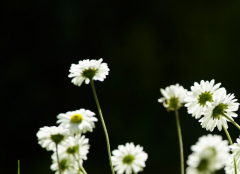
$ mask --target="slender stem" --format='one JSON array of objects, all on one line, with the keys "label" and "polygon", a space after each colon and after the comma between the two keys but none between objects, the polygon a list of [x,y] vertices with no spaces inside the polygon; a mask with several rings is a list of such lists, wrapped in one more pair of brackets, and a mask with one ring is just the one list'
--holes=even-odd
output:
[{"label": "slender stem", "polygon": [[78,150],[78,160],[75,158],[77,161],[79,166],[79,170],[83,172],[84,174],[88,174],[87,173],[83,167],[80,163],[80,147],[79,142],[80,138],[80,134],[75,135],[77,136]]},{"label": "slender stem", "polygon": [[179,118],[179,114],[177,109],[175,109],[176,122],[177,126],[178,135],[179,139],[180,155],[180,160],[181,170],[181,174],[184,174],[184,160],[183,149],[183,145],[181,131],[180,123]]},{"label": "slender stem", "polygon": [[81,170],[84,174],[88,174],[87,173],[83,167],[83,166],[80,165],[80,161],[78,160],[74,154],[72,154],[74,158],[78,164],[79,168],[79,173]]},{"label": "slender stem", "polygon": [[18,160],[18,174],[20,174],[20,160]]},{"label": "slender stem", "polygon": [[232,142],[232,140],[226,128],[223,126],[223,128],[226,134],[230,144],[230,145],[234,144]]},{"label": "slender stem", "polygon": [[[230,145],[233,145],[232,140],[229,133],[228,133],[227,129],[223,126],[223,128],[226,134],[229,141]],[[237,174],[236,161],[234,157],[234,164],[235,174]]]},{"label": "slender stem", "polygon": [[234,157],[234,166],[235,174],[237,174],[236,159]]},{"label": "slender stem", "polygon": [[100,117],[104,131],[106,139],[108,154],[109,159],[110,163],[110,167],[111,167],[112,174],[115,174],[114,171],[111,158],[111,153],[109,139],[107,131],[103,117],[100,106],[96,92],[93,80],[91,78],[90,82],[92,89],[93,93],[97,106]]},{"label": "slender stem", "polygon": [[84,174],[88,174],[87,173],[83,166],[82,167],[82,171]]},{"label": "slender stem", "polygon": [[56,153],[58,165],[59,170],[59,174],[61,174],[61,168],[59,160],[58,150],[58,146],[56,142],[55,145],[56,143]]},{"label": "slender stem", "polygon": [[226,115],[223,116],[225,117],[231,122],[240,130],[240,126]]}]

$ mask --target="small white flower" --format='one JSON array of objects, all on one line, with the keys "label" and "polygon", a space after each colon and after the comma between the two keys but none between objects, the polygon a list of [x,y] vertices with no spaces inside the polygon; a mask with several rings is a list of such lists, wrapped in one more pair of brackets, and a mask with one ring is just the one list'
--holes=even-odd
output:
[{"label": "small white flower", "polygon": [[102,58],[98,60],[88,60],[90,59],[79,61],[79,63],[77,64],[72,64],[69,71],[70,71],[70,73],[68,77],[72,78],[73,76],[72,83],[73,83],[78,86],[81,86],[82,83],[85,79],[85,83],[88,85],[91,79],[96,80],[103,81],[109,73],[109,69],[106,63],[102,63]]},{"label": "small white flower", "polygon": [[[74,158],[70,158],[66,153],[64,157],[64,155],[59,156],[59,160],[61,172],[61,174],[79,174],[78,169],[79,171],[78,167],[78,164],[76,160]],[[55,152],[53,156],[52,154],[52,159],[53,163],[50,168],[51,168],[52,171],[56,171],[55,174],[60,174],[56,155]],[[80,173],[82,174],[82,172]]]},{"label": "small white flower", "polygon": [[217,126],[219,131],[221,131],[223,125],[226,129],[228,128],[227,121],[229,121],[225,116],[225,115],[229,117],[232,121],[234,119],[231,117],[237,117],[237,114],[232,111],[237,111],[239,106],[239,103],[236,103],[237,99],[234,99],[234,95],[232,94],[230,94],[226,95],[226,91],[224,90],[219,93],[215,100],[211,103],[207,102],[208,107],[206,109],[204,113],[204,117],[200,120],[202,127],[207,129],[208,130],[213,131],[216,126]]},{"label": "small white flower", "polygon": [[214,166],[214,161],[210,159],[204,158],[199,157],[199,154],[195,153],[188,155],[188,159],[187,164],[189,165],[186,169],[186,174],[210,174],[214,173],[215,169]]},{"label": "small white flower", "polygon": [[237,143],[234,143],[234,144],[230,146],[231,150],[233,153],[233,155],[236,160],[236,164],[238,169],[240,169],[240,139],[238,138],[236,139]]},{"label": "small white flower", "polygon": [[165,90],[161,88],[160,91],[162,93],[163,97],[159,99],[158,98],[158,102],[163,103],[163,106],[167,108],[168,110],[172,110],[179,109],[182,105],[184,102],[185,104],[184,100],[187,95],[187,90],[185,89],[181,86],[178,85],[180,84],[175,84],[177,85],[170,85],[170,86],[165,88]]},{"label": "small white flower", "polygon": [[40,129],[37,134],[38,139],[38,143],[44,148],[45,148],[49,151],[50,150],[54,150],[56,146],[56,144],[62,144],[68,136],[68,130],[62,127],[57,127],[55,126],[49,127],[46,126],[41,128]]},{"label": "small white flower", "polygon": [[95,126],[94,122],[98,121],[97,120],[97,118],[93,116],[96,114],[88,110],[82,109],[74,111],[70,111],[66,113],[60,113],[57,117],[59,120],[56,122],[61,124],[59,125],[63,127],[69,129],[70,133],[74,134],[74,133],[78,134],[79,133],[85,133],[88,131],[92,132]]},{"label": "small white flower", "polygon": [[126,145],[119,145],[117,150],[113,150],[112,152],[113,156],[112,157],[112,161],[114,168],[114,169],[117,173],[118,174],[123,174],[124,172],[127,174],[137,173],[140,171],[142,171],[145,166],[145,161],[147,160],[148,156],[143,150],[143,147],[139,146],[140,145],[134,146],[134,144],[132,143],[126,143]]},{"label": "small white flower", "polygon": [[206,102],[213,102],[215,97],[219,92],[220,91],[224,90],[224,88],[220,88],[218,87],[222,84],[220,83],[214,85],[214,80],[204,82],[203,79],[199,85],[196,81],[194,84],[194,86],[191,86],[191,92],[188,92],[188,97],[186,97],[185,102],[186,102],[185,106],[187,107],[189,115],[190,114],[192,114],[193,118],[195,116],[196,119],[201,117],[206,108]]},{"label": "small white flower", "polygon": [[193,154],[189,155],[187,163],[189,166],[186,170],[188,174],[210,174],[217,170],[221,169],[225,164],[225,160],[230,156],[229,152],[228,141],[226,140],[222,140],[222,137],[218,135],[214,135],[208,134],[210,135],[200,137],[197,143],[191,147]]},{"label": "small white flower", "polygon": [[[231,156],[227,159],[225,168],[223,169],[225,169],[225,173],[228,174],[235,174],[234,159],[233,155],[229,155]],[[240,170],[238,167],[237,170],[237,174],[240,174]]]},{"label": "small white flower", "polygon": [[[89,144],[89,139],[85,138],[85,137],[83,134],[79,139],[78,136],[66,138],[66,144],[65,142],[64,146],[60,146],[58,152],[60,157],[63,156],[63,158],[67,154],[69,158],[78,159],[80,158],[80,163],[82,166],[83,160],[87,160],[87,153],[88,155],[90,145]],[[53,154],[53,156],[56,156],[56,154]]]}]

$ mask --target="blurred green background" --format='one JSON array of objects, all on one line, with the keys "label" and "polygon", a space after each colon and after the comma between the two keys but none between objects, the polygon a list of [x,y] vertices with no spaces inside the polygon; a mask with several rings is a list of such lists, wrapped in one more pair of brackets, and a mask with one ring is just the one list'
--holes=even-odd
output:
[{"label": "blurred green background", "polygon": [[[54,174],[50,169],[51,161],[51,153],[40,147],[37,141],[36,134],[40,127],[56,125],[56,116],[61,113],[83,108],[93,111],[99,117],[90,86],[84,84],[80,87],[73,85],[68,77],[70,65],[84,59],[98,59],[102,57],[104,62],[108,64],[111,72],[104,82],[95,81],[96,88],[109,134],[112,151],[119,145],[132,142],[142,145],[149,156],[144,173],[149,174],[164,173],[175,174],[180,173],[179,148],[174,112],[168,113],[164,107],[156,101],[161,97],[159,89],[174,84],[178,83],[189,90],[193,83],[213,79],[217,82],[221,82],[228,92],[240,97],[239,67],[240,25],[240,1],[197,1],[155,0],[151,1],[117,0],[93,0],[83,1],[71,0],[49,1],[11,0],[2,2],[0,43],[1,51],[1,100],[2,112],[0,149],[1,153],[0,165],[1,173],[17,173],[17,159],[21,160],[21,174]],[[84,162],[85,168],[89,174],[111,174],[103,130],[99,120],[93,133],[86,133],[91,145],[88,160]],[[190,147],[197,142],[199,137],[211,133],[200,127],[199,121],[187,114],[186,108],[181,108],[180,117],[184,145],[185,163],[191,151]],[[229,131],[234,142],[239,135],[239,130],[230,124]],[[212,134],[220,134],[227,139],[224,133],[215,129]],[[240,118],[234,119],[240,124]]]}]

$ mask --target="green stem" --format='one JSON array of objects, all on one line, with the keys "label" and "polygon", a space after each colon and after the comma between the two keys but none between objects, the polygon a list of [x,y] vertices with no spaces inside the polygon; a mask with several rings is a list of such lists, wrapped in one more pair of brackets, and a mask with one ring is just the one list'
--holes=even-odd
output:
[{"label": "green stem", "polygon": [[[232,140],[229,133],[225,127],[223,125],[223,128],[226,134],[229,141],[230,145],[233,145]],[[236,161],[234,157],[234,164],[235,174],[237,174]]]},{"label": "green stem", "polygon": [[230,136],[226,128],[223,126],[223,128],[226,134],[230,144],[231,146],[233,144]]},{"label": "green stem", "polygon": [[235,174],[237,174],[236,159],[234,157],[234,166]]},{"label": "green stem", "polygon": [[91,78],[90,82],[92,89],[93,93],[96,103],[100,117],[104,131],[106,139],[108,154],[109,159],[110,163],[110,167],[111,167],[112,174],[115,174],[114,171],[111,158],[111,153],[109,139],[107,131],[103,117],[100,106],[96,92],[93,80]]},{"label": "green stem", "polygon": [[80,160],[78,160],[74,154],[72,154],[74,158],[78,164],[79,168],[79,173],[81,171],[85,174],[87,174],[86,170],[83,168],[84,167],[80,165]]},{"label": "green stem", "polygon": [[225,117],[231,122],[240,130],[240,126],[226,115],[223,116]]},{"label": "green stem", "polygon": [[180,153],[180,160],[181,170],[181,174],[184,174],[184,160],[183,149],[183,145],[181,131],[180,123],[179,118],[178,110],[176,108],[175,111],[176,120],[177,128],[179,141]]},{"label": "green stem", "polygon": [[87,174],[87,173],[83,167],[80,163],[80,147],[79,143],[80,137],[81,136],[79,133],[77,134],[76,135],[78,148],[77,157],[73,154],[73,155],[75,159],[78,164],[79,168],[79,171],[81,171],[85,174]]},{"label": "green stem", "polygon": [[55,145],[56,143],[56,153],[58,165],[59,170],[59,174],[61,174],[61,168],[59,160],[58,150],[58,146],[56,142]]},{"label": "green stem", "polygon": [[18,160],[18,174],[20,174],[20,160]]},{"label": "green stem", "polygon": [[82,171],[84,174],[88,174],[87,173],[83,166],[82,167]]}]

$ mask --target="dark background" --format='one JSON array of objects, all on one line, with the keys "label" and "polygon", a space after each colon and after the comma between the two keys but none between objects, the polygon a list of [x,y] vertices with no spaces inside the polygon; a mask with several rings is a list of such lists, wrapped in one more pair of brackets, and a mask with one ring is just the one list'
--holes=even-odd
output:
[{"label": "dark background", "polygon": [[[180,173],[179,148],[174,112],[168,113],[164,107],[156,101],[161,97],[159,89],[174,84],[179,83],[189,90],[195,81],[214,79],[225,87],[229,93],[235,93],[236,99],[240,97],[239,69],[240,23],[240,1],[184,1],[168,0],[164,1],[156,0],[151,1],[95,0],[61,0],[57,2],[42,0],[11,0],[2,2],[0,43],[1,51],[1,109],[1,150],[0,173],[17,173],[17,160],[21,159],[21,174],[54,174],[50,169],[51,161],[51,153],[40,147],[37,141],[36,134],[40,127],[56,125],[56,116],[61,113],[83,108],[93,111],[99,117],[90,86],[84,84],[80,87],[73,85],[68,77],[70,65],[84,59],[98,59],[102,57],[111,70],[104,82],[95,81],[97,91],[110,138],[112,150],[116,149],[118,145],[133,142],[142,146],[149,156],[144,172],[149,174],[162,173],[176,174]],[[103,130],[99,120],[93,132],[85,134],[90,140],[91,145],[88,160],[84,162],[85,168],[89,174],[101,173],[106,174],[111,173],[109,165],[105,140]],[[185,107],[179,111],[184,145],[185,161],[191,152],[190,146],[196,143],[199,137],[210,133],[201,127],[196,119],[187,114]],[[229,130],[234,142],[239,135],[239,130],[230,124]],[[213,133],[222,135],[226,139],[224,133],[215,129]],[[235,119],[239,123],[239,118]]]}]

